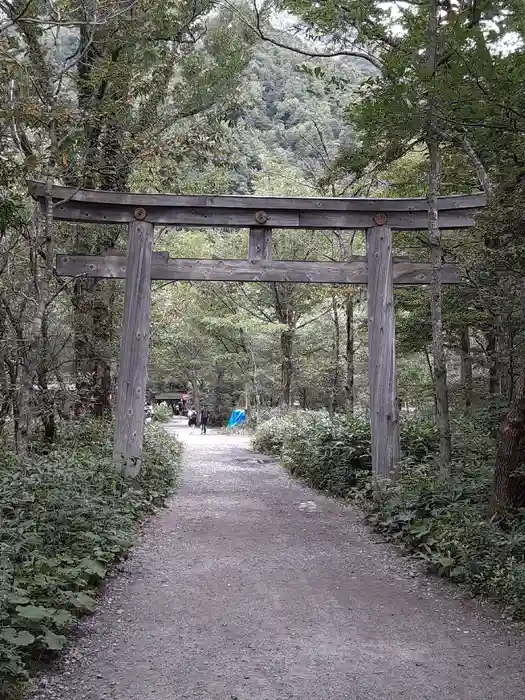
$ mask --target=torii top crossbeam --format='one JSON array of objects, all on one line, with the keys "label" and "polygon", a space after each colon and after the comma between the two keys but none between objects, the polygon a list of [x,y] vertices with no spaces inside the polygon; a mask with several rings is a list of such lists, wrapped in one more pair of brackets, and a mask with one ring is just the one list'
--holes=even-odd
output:
[{"label": "torii top crossbeam", "polygon": [[[261,226],[275,228],[332,229],[364,229],[385,224],[394,230],[425,230],[428,224],[427,203],[424,198],[333,198],[230,196],[142,194],[76,189],[55,186],[51,195],[55,203],[54,215],[56,219],[97,223],[128,223],[140,219],[155,224],[182,226],[246,228]],[[439,219],[441,229],[454,229],[472,226],[476,212],[487,203],[485,194],[439,197]],[[41,200],[45,195],[45,184],[37,182],[29,182],[30,195]]]}]

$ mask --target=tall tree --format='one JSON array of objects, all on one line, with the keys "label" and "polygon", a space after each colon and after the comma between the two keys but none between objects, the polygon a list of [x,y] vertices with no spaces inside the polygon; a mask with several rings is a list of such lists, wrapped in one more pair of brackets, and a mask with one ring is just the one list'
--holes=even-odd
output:
[{"label": "tall tree", "polygon": [[[69,185],[127,191],[137,163],[148,159],[173,145],[172,132],[194,116],[224,107],[237,86],[250,54],[251,41],[242,25],[230,26],[231,10],[222,11],[214,0],[171,2],[154,5],[142,2],[122,3],[111,0],[85,0],[72,6],[66,2],[50,4],[19,0],[3,3],[8,22],[8,58],[11,62],[10,112],[13,123],[13,142],[30,167],[32,177],[64,182]],[[111,387],[112,293],[107,283],[77,279],[73,296],[77,382],[86,403],[92,404],[98,416],[108,411]],[[78,226],[74,246],[79,253],[98,253],[115,245],[121,230],[117,227],[90,228]],[[23,109],[29,93],[32,109]]]}]

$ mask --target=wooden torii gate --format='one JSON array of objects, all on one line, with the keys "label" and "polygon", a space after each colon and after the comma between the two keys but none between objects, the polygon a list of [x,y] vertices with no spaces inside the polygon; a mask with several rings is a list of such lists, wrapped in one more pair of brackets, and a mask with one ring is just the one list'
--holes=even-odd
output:
[{"label": "wooden torii gate", "polygon": [[[126,280],[117,393],[114,459],[117,470],[133,476],[139,472],[144,423],[144,405],[147,377],[151,280],[195,281],[288,282],[368,285],[368,336],[372,463],[374,474],[389,475],[399,458],[399,432],[395,350],[395,323],[393,301],[393,285],[425,285],[431,282],[431,265],[392,257],[392,230],[425,230],[428,226],[427,201],[421,198],[385,199],[353,198],[326,198],[137,194],[74,189],[55,186],[52,192],[55,219],[98,224],[128,224],[129,234],[127,252],[110,252],[101,256],[77,255],[57,255],[57,275]],[[152,252],[154,224],[183,227],[249,228],[248,258],[243,260],[170,259],[167,253]],[[344,262],[272,260],[272,228],[321,230],[366,229],[367,255]],[[485,194],[476,194],[439,198],[439,222],[441,230],[471,227],[478,209],[486,205]],[[460,271],[454,264],[443,264],[441,271],[442,283],[451,284],[459,282]],[[29,191],[45,211],[46,192],[44,183],[30,182]]]}]

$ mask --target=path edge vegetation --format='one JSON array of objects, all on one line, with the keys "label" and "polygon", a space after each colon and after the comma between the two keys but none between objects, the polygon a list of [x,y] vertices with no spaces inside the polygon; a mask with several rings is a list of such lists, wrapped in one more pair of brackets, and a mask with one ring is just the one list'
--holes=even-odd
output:
[{"label": "path edge vegetation", "polygon": [[137,479],[127,478],[115,473],[112,460],[112,421],[87,418],[59,424],[56,443],[34,442],[30,453],[23,462],[5,449],[0,456],[0,514],[2,529],[0,560],[0,698],[23,698],[31,685],[28,681],[58,655],[81,617],[94,611],[98,594],[113,566],[127,555],[134,544],[141,524],[164,505],[179,481],[182,444],[158,425],[146,425],[142,469]]},{"label": "path edge vegetation", "polygon": [[358,416],[337,415],[330,417],[326,411],[297,411],[276,415],[258,425],[251,438],[255,450],[275,457],[290,474],[312,487],[350,502],[362,511],[368,524],[408,554],[423,562],[428,572],[461,585],[470,595],[479,596],[496,604],[505,619],[525,621],[525,514],[523,509],[509,509],[492,516],[489,505],[493,487],[493,456],[497,438],[492,417],[479,412],[475,417],[454,419],[453,430],[455,458],[446,477],[439,469],[439,437],[433,420],[423,416],[405,420],[401,426],[402,459],[396,479],[378,479],[372,476],[370,433],[367,421]]}]

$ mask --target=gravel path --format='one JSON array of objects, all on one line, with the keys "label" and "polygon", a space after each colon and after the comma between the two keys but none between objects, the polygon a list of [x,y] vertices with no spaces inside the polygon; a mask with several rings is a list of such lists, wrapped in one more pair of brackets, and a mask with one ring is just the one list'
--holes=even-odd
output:
[{"label": "gravel path", "polygon": [[34,699],[95,700],[519,700],[525,697],[524,642],[515,630],[475,612],[471,603],[455,600],[448,585],[411,574],[409,564],[363,528],[355,512],[291,481],[273,462],[250,451],[246,438],[211,434],[202,436],[175,425],[187,443],[184,483],[166,510],[148,524],[140,544],[109,585],[98,612],[81,625],[79,637],[66,656],[60,673],[44,677]]}]

